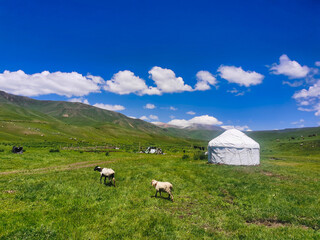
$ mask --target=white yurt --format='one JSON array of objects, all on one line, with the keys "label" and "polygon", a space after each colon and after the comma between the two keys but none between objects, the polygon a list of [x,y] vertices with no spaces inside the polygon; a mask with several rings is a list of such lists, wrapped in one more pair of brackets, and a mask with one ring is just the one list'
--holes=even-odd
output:
[{"label": "white yurt", "polygon": [[236,129],[231,129],[224,132],[220,135],[209,142],[208,147],[208,162],[211,163],[233,165],[260,165],[260,147],[258,143],[252,139],[242,132]]}]

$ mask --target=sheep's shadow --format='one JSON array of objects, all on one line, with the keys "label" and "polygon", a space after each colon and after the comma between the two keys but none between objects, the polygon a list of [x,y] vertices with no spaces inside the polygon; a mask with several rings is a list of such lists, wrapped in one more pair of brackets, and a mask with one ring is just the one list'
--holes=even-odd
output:
[{"label": "sheep's shadow", "polygon": [[108,182],[102,184],[106,185],[104,186],[110,187],[115,186],[110,182],[106,183]]},{"label": "sheep's shadow", "polygon": [[165,200],[167,200],[171,201],[170,197],[158,196],[157,197],[153,195],[149,197],[154,198]]}]

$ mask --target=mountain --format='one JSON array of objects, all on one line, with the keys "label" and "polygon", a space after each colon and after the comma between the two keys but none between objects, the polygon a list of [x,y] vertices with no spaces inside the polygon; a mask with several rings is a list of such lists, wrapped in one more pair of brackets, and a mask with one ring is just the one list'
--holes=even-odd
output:
[{"label": "mountain", "polygon": [[51,141],[74,141],[75,138],[78,141],[101,142],[124,142],[128,143],[141,142],[180,142],[187,143],[185,139],[177,139],[174,134],[147,122],[137,119],[133,119],[119,113],[102,109],[81,103],[68,102],[62,101],[42,101],[20,96],[9,94],[0,90],[0,141],[24,141],[33,140],[38,141],[42,140]]},{"label": "mountain", "polygon": [[152,124],[153,124],[160,127],[165,128],[172,128],[188,130],[204,130],[219,131],[223,131],[226,130],[221,127],[215,125],[197,124],[193,124],[189,126],[185,127],[182,127],[166,123],[160,122],[152,122]]},{"label": "mountain", "polygon": [[[206,145],[208,141],[222,133],[224,131],[220,127],[203,125],[195,125],[182,129],[168,124],[160,123],[156,125],[137,119],[133,119],[119,113],[102,109],[81,103],[77,103],[61,101],[42,101],[20,96],[10,94],[0,91],[0,144],[6,142],[24,143],[29,142],[54,142],[76,144],[97,144],[101,143],[124,144],[147,144],[188,145],[193,144]],[[303,148],[306,153],[319,151],[320,147],[320,127],[310,128],[289,129],[270,131],[255,131],[245,133],[260,143],[262,147],[262,151],[271,151],[271,149],[289,153],[299,151]]]}]

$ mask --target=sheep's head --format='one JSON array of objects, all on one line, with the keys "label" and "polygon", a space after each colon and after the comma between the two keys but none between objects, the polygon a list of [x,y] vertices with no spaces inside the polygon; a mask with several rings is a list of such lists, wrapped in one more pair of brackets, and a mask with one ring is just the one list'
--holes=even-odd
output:
[{"label": "sheep's head", "polygon": [[156,180],[152,180],[151,183],[151,185],[155,187],[157,183],[157,181]]},{"label": "sheep's head", "polygon": [[100,173],[101,169],[99,166],[98,167],[97,165],[94,169],[94,171],[99,171]]}]

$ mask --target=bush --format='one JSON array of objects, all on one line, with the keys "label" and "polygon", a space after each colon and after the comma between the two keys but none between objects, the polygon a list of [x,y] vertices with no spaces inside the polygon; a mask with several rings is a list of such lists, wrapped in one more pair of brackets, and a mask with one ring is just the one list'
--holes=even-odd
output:
[{"label": "bush", "polygon": [[185,160],[190,158],[189,155],[184,154],[182,157],[182,160]]},{"label": "bush", "polygon": [[4,152],[4,149],[0,149],[0,152]]},{"label": "bush", "polygon": [[194,154],[193,159],[196,160],[202,160],[206,159],[207,156],[206,156],[204,152],[197,152],[195,153]]},{"label": "bush", "polygon": [[52,153],[55,152],[60,152],[60,150],[58,149],[51,149],[48,151]]},{"label": "bush", "polygon": [[109,156],[109,152],[108,151],[104,154],[107,156]]}]

